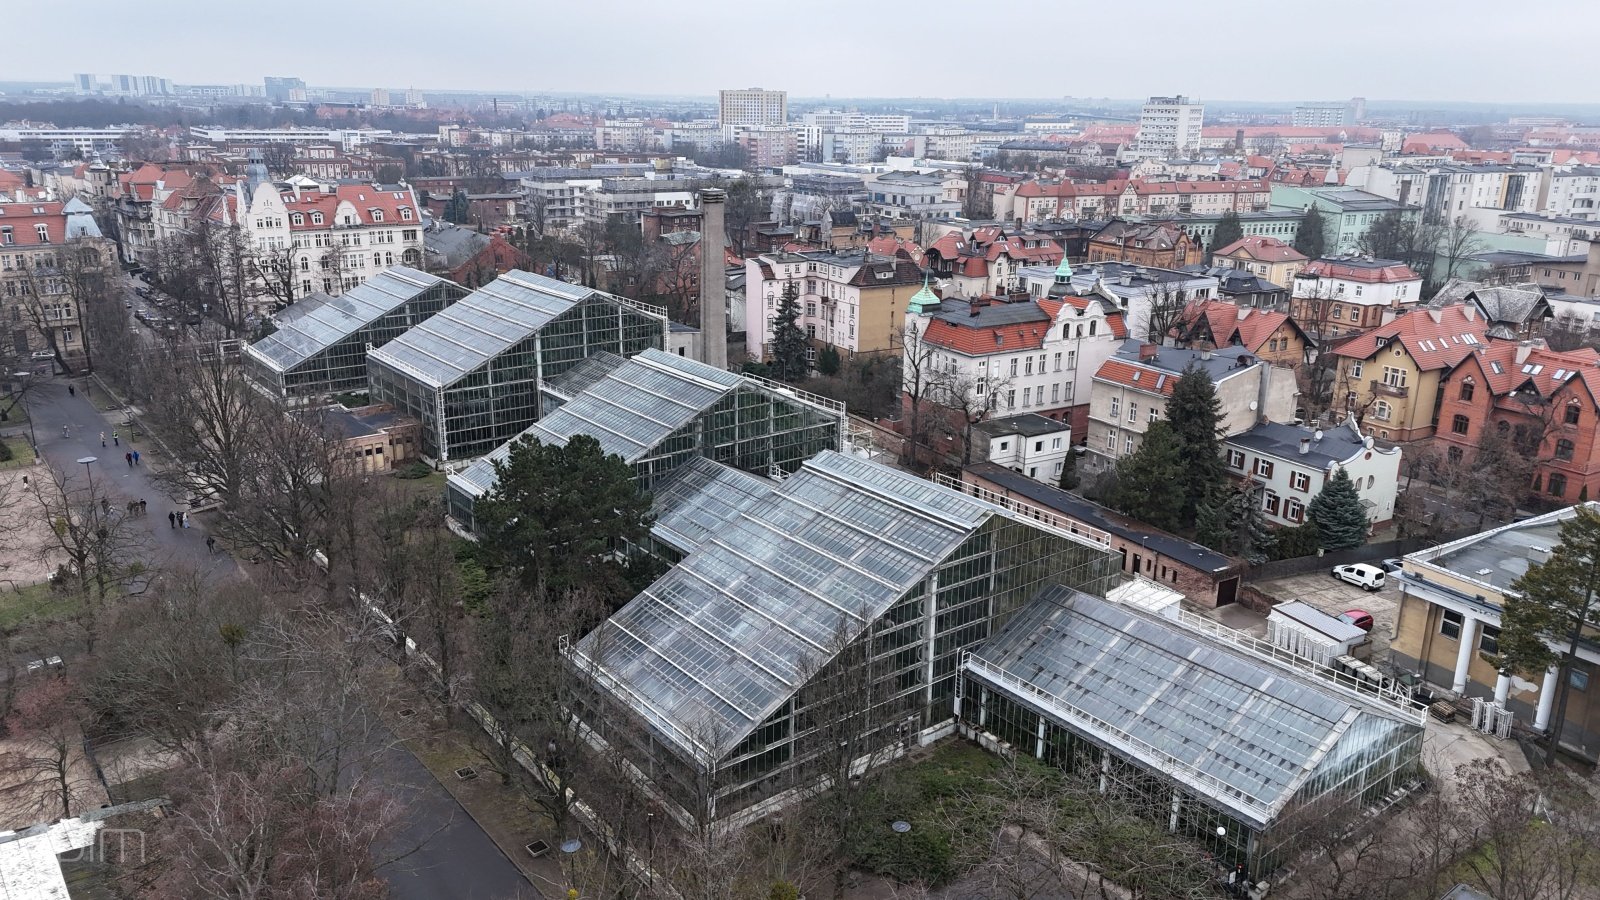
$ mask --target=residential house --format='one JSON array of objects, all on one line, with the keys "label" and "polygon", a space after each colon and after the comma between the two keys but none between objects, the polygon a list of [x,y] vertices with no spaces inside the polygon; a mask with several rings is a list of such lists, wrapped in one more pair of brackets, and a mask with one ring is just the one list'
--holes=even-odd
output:
[{"label": "residential house", "polygon": [[1288,308],[1289,290],[1258,275],[1242,269],[1197,264],[1183,267],[1183,271],[1212,277],[1218,280],[1218,296],[1241,307],[1268,309]]},{"label": "residential house", "polygon": [[[987,439],[988,445],[984,454],[988,461],[1012,469],[1042,483],[1054,485],[1058,482],[1068,454],[1073,453],[1070,424],[1034,413],[988,419],[977,424],[974,430]],[[976,450],[984,452],[981,443]]]},{"label": "residential house", "polygon": [[1112,221],[1091,239],[1088,246],[1088,262],[1114,261],[1130,263],[1136,265],[1175,269],[1200,262],[1203,256],[1201,248],[1182,229],[1166,224],[1138,224],[1122,221]]},{"label": "residential house", "polygon": [[926,263],[935,276],[949,280],[954,296],[963,297],[1009,294],[1023,289],[1021,270],[1024,266],[1054,266],[1064,260],[1063,252],[1048,235],[1009,229],[999,226],[982,226],[968,231],[950,231],[927,246],[925,253]]},{"label": "residential house", "polygon": [[532,262],[526,253],[513,245],[500,230],[484,233],[440,220],[429,220],[424,230],[424,255],[426,270],[472,289],[486,284],[504,272],[529,266]]},{"label": "residential house", "polygon": [[1489,324],[1488,337],[1501,340],[1527,340],[1543,335],[1546,321],[1554,317],[1554,311],[1544,289],[1535,282],[1494,285],[1452,278],[1429,300],[1429,305],[1437,307],[1461,303],[1472,304]]},{"label": "residential house", "polygon": [[1416,309],[1333,347],[1330,351],[1337,359],[1333,393],[1334,405],[1354,414],[1380,439],[1404,442],[1432,436],[1435,432],[1440,381],[1447,372],[1488,343],[1488,324],[1472,305]]},{"label": "residential house", "polygon": [[1240,347],[1268,362],[1293,368],[1302,365],[1314,343],[1288,314],[1279,311],[1243,306],[1227,301],[1200,301],[1189,304],[1174,331],[1176,343],[1181,347],[1200,349],[1207,347]]},{"label": "residential house", "polygon": [[0,322],[8,323],[4,354],[15,366],[28,367],[36,356],[41,362],[51,358],[74,368],[92,358],[93,351],[84,327],[83,297],[73,296],[73,280],[64,276],[63,267],[76,264],[64,258],[68,253],[85,254],[89,257],[77,264],[115,270],[115,245],[102,236],[90,206],[76,197],[65,203],[53,201],[27,201],[0,203]]},{"label": "residential house", "polygon": [[1150,424],[1162,418],[1178,378],[1193,367],[1205,373],[1214,383],[1223,414],[1220,426],[1225,437],[1241,433],[1263,421],[1285,422],[1293,419],[1298,395],[1293,369],[1265,361],[1243,347],[1226,347],[1213,350],[1183,349],[1129,340],[1095,372],[1091,389],[1087,440],[1090,456],[1100,468],[1137,451]]},{"label": "residential house", "polygon": [[1320,340],[1348,335],[1378,326],[1392,319],[1403,310],[1420,303],[1423,279],[1408,266],[1398,261],[1358,257],[1321,258],[1306,265],[1293,281],[1290,313]]},{"label": "residential house", "polygon": [[745,300],[746,348],[752,359],[766,359],[775,317],[785,284],[796,285],[802,313],[798,323],[812,342],[812,353],[829,344],[847,354],[898,352],[910,298],[923,284],[923,275],[907,255],[883,256],[864,251],[834,253],[819,251],[763,253],[746,260]]},{"label": "residential house", "polygon": [[1363,434],[1355,417],[1349,415],[1343,423],[1324,429],[1265,421],[1224,440],[1223,451],[1229,472],[1238,478],[1256,481],[1262,486],[1262,504],[1265,520],[1275,525],[1287,527],[1303,524],[1311,501],[1340,469],[1346,471],[1354,484],[1373,528],[1389,522],[1394,516],[1402,454],[1397,446],[1379,446],[1371,437]]},{"label": "residential house", "polygon": [[1534,461],[1531,489],[1558,502],[1600,498],[1600,358],[1592,347],[1563,352],[1551,351],[1540,341],[1493,341],[1466,357],[1441,379],[1436,440],[1452,463],[1471,464],[1484,437],[1492,433],[1509,441],[1518,453]]},{"label": "residential house", "polygon": [[1583,255],[1537,260],[1531,266],[1533,277],[1541,286],[1563,292],[1586,297],[1600,296],[1600,241],[1590,242],[1587,253]]},{"label": "residential house", "polygon": [[[1439,691],[1501,704],[1521,724],[1542,732],[1550,729],[1561,673],[1554,667],[1531,679],[1497,669],[1491,660],[1497,652],[1503,612],[1510,585],[1534,564],[1547,561],[1558,546],[1560,523],[1576,514],[1574,506],[1407,555],[1399,582],[1401,601],[1391,651],[1391,662]],[[1600,755],[1600,629],[1589,627],[1577,645],[1577,657],[1567,674],[1567,702],[1561,731],[1556,737],[1560,746],[1594,762]],[[1564,655],[1569,644],[1564,640],[1552,646]],[[1600,512],[1600,501],[1585,504],[1591,513]]]},{"label": "residential house", "polygon": [[1309,258],[1295,249],[1290,243],[1274,237],[1248,235],[1212,252],[1212,266],[1229,267],[1252,273],[1274,284],[1288,286],[1309,262]]}]

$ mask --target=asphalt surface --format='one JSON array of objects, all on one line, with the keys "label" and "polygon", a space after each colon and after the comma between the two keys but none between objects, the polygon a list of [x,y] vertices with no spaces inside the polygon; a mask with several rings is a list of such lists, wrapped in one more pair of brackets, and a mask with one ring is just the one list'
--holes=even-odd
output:
[{"label": "asphalt surface", "polygon": [[[115,510],[130,500],[146,500],[150,549],[147,557],[157,565],[190,565],[210,578],[226,577],[242,571],[220,542],[213,553],[205,545],[211,513],[190,514],[188,529],[170,527],[166,513],[183,510],[187,505],[165,495],[151,476],[151,466],[167,462],[159,448],[148,438],[133,439],[123,411],[104,409],[113,399],[79,378],[71,381],[77,395],[69,394],[67,379],[56,377],[33,385],[26,399],[41,455],[75,479],[92,478],[96,489],[109,494]],[[383,870],[396,900],[532,900],[541,896],[457,801],[407,749],[390,741],[374,775],[388,792],[403,801],[408,809],[396,834],[379,849],[380,858],[404,857]],[[130,467],[123,454],[138,449],[142,464]],[[77,460],[92,456],[96,460],[83,466]],[[100,446],[100,433],[104,432],[107,446]]]}]

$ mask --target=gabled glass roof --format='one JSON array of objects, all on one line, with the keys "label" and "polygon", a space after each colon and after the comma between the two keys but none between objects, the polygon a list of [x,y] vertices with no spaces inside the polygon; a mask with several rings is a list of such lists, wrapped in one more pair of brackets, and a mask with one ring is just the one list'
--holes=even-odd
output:
[{"label": "gabled glass roof", "polygon": [[620,455],[630,463],[646,454],[670,435],[712,407],[716,402],[744,382],[740,376],[687,358],[650,348],[610,370],[582,393],[513,439],[453,476],[474,494],[480,494],[494,485],[493,460],[506,458],[516,440],[530,436],[543,443],[563,445],[574,435],[583,434],[597,438],[604,453]]},{"label": "gabled glass roof", "polygon": [[999,509],[983,502],[880,465],[827,450],[709,534],[699,548],[576,645],[586,670],[689,757],[706,764],[725,755],[797,690],[807,677],[901,598]]},{"label": "gabled glass roof", "polygon": [[582,360],[562,374],[551,379],[542,386],[543,390],[559,397],[563,400],[570,400],[603,378],[614,369],[626,362],[625,357],[606,351],[600,351]]},{"label": "gabled glass roof", "polygon": [[652,536],[685,554],[690,553],[738,514],[774,490],[777,483],[702,457],[695,457],[683,465],[654,489],[653,508],[656,518],[651,530]]},{"label": "gabled glass roof", "polygon": [[519,270],[509,271],[369,355],[434,387],[447,386],[494,357],[538,332],[541,328],[582,301],[601,292]]},{"label": "gabled glass roof", "polygon": [[[1264,824],[1293,794],[1364,709],[1273,666],[1230,651],[1155,616],[1060,586],[1046,589],[966,662],[968,672],[1045,709],[1048,714],[1172,777],[1196,793],[1212,797],[1251,821]],[[1010,679],[1019,679],[1034,690],[1018,692]]]},{"label": "gabled glass roof", "polygon": [[250,351],[279,372],[286,372],[361,330],[445,279],[404,266],[395,266],[378,273],[337,297],[319,294],[300,300],[275,316],[276,332],[250,345]]}]

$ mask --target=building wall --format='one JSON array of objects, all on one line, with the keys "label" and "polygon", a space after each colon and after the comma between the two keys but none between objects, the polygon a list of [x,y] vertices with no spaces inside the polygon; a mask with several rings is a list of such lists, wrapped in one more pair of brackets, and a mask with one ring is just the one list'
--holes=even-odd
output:
[{"label": "building wall", "polygon": [[[1333,408],[1356,412],[1367,431],[1381,439],[1403,442],[1429,437],[1434,433],[1435,408],[1440,371],[1421,371],[1403,345],[1392,344],[1376,350],[1372,357],[1359,361],[1340,356],[1333,395]],[[1385,384],[1385,367],[1393,369],[1403,377],[1404,387],[1398,388]],[[1388,406],[1388,414],[1378,405],[1380,401]]]},{"label": "building wall", "polygon": [[[1263,454],[1239,445],[1225,443],[1223,452],[1230,472],[1239,477],[1257,481],[1264,486],[1262,501],[1267,520],[1277,526],[1294,526],[1304,523],[1306,508],[1331,477],[1333,470],[1302,462],[1294,458]],[[1398,491],[1401,452],[1397,449],[1385,451],[1374,448],[1363,451],[1338,465],[1348,472],[1362,499],[1374,503],[1368,512],[1368,520],[1376,527],[1392,520]],[[1270,475],[1263,475],[1259,465],[1262,460],[1271,464]],[[1277,497],[1276,511],[1272,502],[1273,497]]]},{"label": "building wall", "polygon": [[1058,483],[1065,458],[1072,452],[1070,431],[1065,430],[1052,434],[1030,436],[1017,433],[989,436],[987,455],[988,461],[1010,468],[1042,483],[1054,486]]},{"label": "building wall", "polygon": [[[1459,458],[1464,465],[1471,465],[1486,431],[1498,431],[1497,423],[1507,422],[1506,435],[1517,445],[1519,432],[1543,436],[1531,455],[1534,462],[1534,490],[1552,501],[1570,503],[1600,498],[1600,422],[1594,400],[1578,377],[1553,395],[1547,406],[1524,404],[1509,396],[1496,397],[1488,390],[1488,379],[1471,359],[1442,379],[1435,439],[1451,458]],[[1557,459],[1556,452],[1560,441],[1572,442],[1571,459]],[[1468,425],[1464,434],[1455,432],[1455,416],[1464,416]],[[1463,383],[1472,378],[1472,399],[1463,399]],[[1568,409],[1576,416],[1576,422],[1567,422]],[[1560,477],[1553,487],[1552,474]]]}]

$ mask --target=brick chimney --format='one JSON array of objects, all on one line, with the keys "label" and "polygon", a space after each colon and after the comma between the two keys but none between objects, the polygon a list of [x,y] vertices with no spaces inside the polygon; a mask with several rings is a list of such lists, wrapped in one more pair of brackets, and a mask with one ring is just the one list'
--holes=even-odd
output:
[{"label": "brick chimney", "polygon": [[700,321],[702,348],[701,361],[718,369],[727,369],[726,289],[724,272],[725,218],[725,191],[708,187],[700,192],[702,217],[700,251]]},{"label": "brick chimney", "polygon": [[1139,361],[1146,362],[1157,359],[1159,354],[1159,346],[1154,343],[1143,343],[1139,349]]}]

